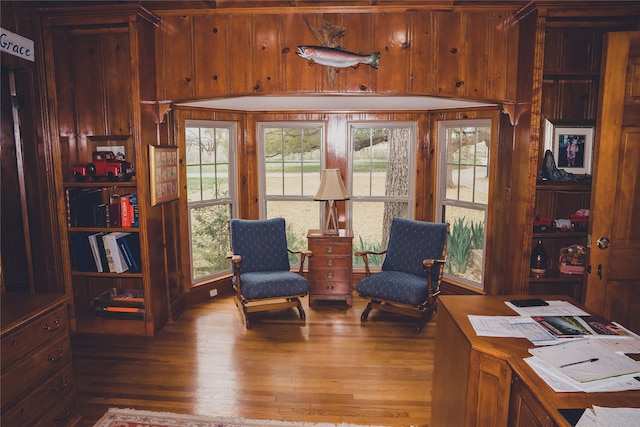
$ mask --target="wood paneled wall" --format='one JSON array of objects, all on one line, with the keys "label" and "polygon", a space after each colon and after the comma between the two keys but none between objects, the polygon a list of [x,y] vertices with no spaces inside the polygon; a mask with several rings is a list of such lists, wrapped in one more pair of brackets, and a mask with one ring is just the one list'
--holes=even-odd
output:
[{"label": "wood paneled wall", "polygon": [[[159,99],[175,101],[244,95],[305,93],[392,94],[417,94],[481,100],[509,100],[514,98],[513,73],[509,73],[509,58],[514,58],[517,46],[511,43],[511,27],[506,23],[513,10],[502,9],[480,12],[419,10],[381,11],[372,8],[353,13],[329,9],[323,13],[315,11],[305,13],[289,9],[247,12],[163,14],[158,46],[159,68]],[[312,66],[295,54],[297,45],[320,45],[304,20],[321,29],[324,21],[345,28],[345,35],[338,41],[346,50],[365,53],[381,51],[379,70],[363,64],[357,69],[343,69],[337,74],[335,87],[328,86],[325,66]]]}]

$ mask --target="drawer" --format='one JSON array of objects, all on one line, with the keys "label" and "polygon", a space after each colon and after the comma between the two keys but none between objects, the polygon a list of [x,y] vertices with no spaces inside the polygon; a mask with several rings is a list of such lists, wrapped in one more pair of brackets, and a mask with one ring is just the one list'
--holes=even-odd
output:
[{"label": "drawer", "polygon": [[31,421],[38,417],[42,411],[52,405],[74,389],[72,367],[68,362],[63,368],[41,384],[24,398],[11,407],[2,409],[2,422],[4,426],[23,426],[32,425]]},{"label": "drawer", "polygon": [[309,248],[313,253],[313,257],[317,256],[330,255],[347,255],[351,256],[352,246],[350,242],[346,243],[324,242],[313,242],[309,244]]},{"label": "drawer", "polygon": [[309,258],[309,265],[311,269],[321,268],[344,269],[350,269],[352,264],[352,260],[351,256],[315,256],[315,255]]},{"label": "drawer", "polygon": [[58,401],[54,406],[38,417],[30,427],[59,427],[75,425],[79,425],[79,416],[77,408],[77,403],[75,395],[69,391],[62,397]]},{"label": "drawer", "polygon": [[2,337],[1,343],[1,362],[3,371],[13,363],[43,343],[64,332],[67,331],[68,326],[66,306],[61,306],[55,310],[35,319],[19,329]]},{"label": "drawer", "polygon": [[343,295],[351,295],[351,286],[350,282],[340,281],[331,281],[329,282],[314,282],[309,286],[311,286],[310,293],[314,295],[330,295],[334,294]]},{"label": "drawer", "polygon": [[4,407],[8,403],[17,398],[26,391],[30,391],[36,386],[40,384],[43,378],[47,378],[71,361],[71,354],[70,341],[67,333],[50,342],[32,353],[27,357],[13,364],[11,368],[2,373],[2,380],[3,388],[1,396],[1,406]]},{"label": "drawer", "polygon": [[316,269],[309,271],[309,281],[313,283],[316,282],[332,282],[336,281],[351,282],[351,269],[335,269]]}]

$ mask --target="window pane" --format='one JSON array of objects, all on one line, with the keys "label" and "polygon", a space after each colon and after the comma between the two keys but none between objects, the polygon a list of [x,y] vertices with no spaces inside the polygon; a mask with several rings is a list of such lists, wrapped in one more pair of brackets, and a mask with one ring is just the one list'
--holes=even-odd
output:
[{"label": "window pane", "polygon": [[192,271],[193,279],[197,279],[209,276],[221,271],[230,269],[229,261],[225,257],[229,249],[228,222],[231,217],[231,205],[227,204],[222,205],[209,206],[198,208],[191,208],[190,213],[191,239],[192,263]]},{"label": "window pane", "polygon": [[[412,186],[412,177],[409,173],[412,163],[415,131],[413,127],[392,123],[382,126],[378,123],[374,126],[362,123],[352,125],[350,133],[351,161],[351,227],[354,233],[354,250],[380,250],[386,247],[392,217],[410,217],[410,197]],[[370,266],[381,266],[381,257],[369,257]],[[354,258],[354,266],[363,266],[362,257]]]},{"label": "window pane", "polygon": [[447,248],[447,255],[446,272],[453,275],[471,282],[482,283],[484,258],[485,211],[470,209],[453,206],[445,206],[444,221],[450,224],[451,228]]},{"label": "window pane", "polygon": [[185,130],[187,159],[187,193],[190,222],[192,281],[196,281],[229,270],[231,265],[225,257],[229,248],[227,224],[232,215],[235,195],[232,179],[233,175],[232,166],[229,160],[233,158],[233,142],[230,140],[233,134],[234,124],[221,122],[187,121]]},{"label": "window pane", "polygon": [[[360,250],[369,250],[378,251],[387,247],[389,230],[391,221],[390,217],[399,217],[408,218],[408,203],[364,202],[353,202],[352,207],[352,227],[354,235],[353,246],[354,252]],[[369,266],[380,266],[382,263],[382,256],[369,256]],[[354,266],[364,266],[362,257],[354,257],[353,262]],[[387,220],[385,220],[385,208],[387,212]]]},{"label": "window pane", "polygon": [[447,129],[446,136],[446,169],[447,173],[446,190],[446,199],[472,203],[487,203],[488,183],[488,160],[489,156],[488,143],[490,139],[490,126],[480,127],[455,127]]},{"label": "window pane", "polygon": [[487,120],[461,120],[440,122],[439,140],[444,143],[440,153],[440,165],[444,166],[444,174],[439,176],[440,188],[438,195],[441,208],[441,221],[451,224],[451,233],[448,241],[446,275],[482,289],[483,283],[485,219],[488,201],[489,177],[489,150],[491,139],[491,122]]},{"label": "window pane", "polygon": [[[267,201],[267,218],[276,218],[280,217],[285,218],[287,231],[287,239],[288,247],[293,250],[307,250],[307,241],[306,237],[309,229],[320,229],[319,218],[320,202],[312,201]],[[290,264],[299,264],[300,256],[296,254],[289,254]]]},{"label": "window pane", "polygon": [[317,190],[320,168],[320,153],[322,130],[321,126],[308,126],[292,127],[265,127],[263,132],[265,179],[266,186],[265,191],[265,196],[313,196]]}]

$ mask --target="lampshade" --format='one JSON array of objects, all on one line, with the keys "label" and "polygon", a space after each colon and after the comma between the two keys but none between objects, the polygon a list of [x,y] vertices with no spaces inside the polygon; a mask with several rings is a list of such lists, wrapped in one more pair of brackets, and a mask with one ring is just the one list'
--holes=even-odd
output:
[{"label": "lampshade", "polygon": [[349,199],[349,196],[342,180],[339,169],[324,169],[322,173],[320,186],[314,198],[314,200],[320,201],[343,200]]}]

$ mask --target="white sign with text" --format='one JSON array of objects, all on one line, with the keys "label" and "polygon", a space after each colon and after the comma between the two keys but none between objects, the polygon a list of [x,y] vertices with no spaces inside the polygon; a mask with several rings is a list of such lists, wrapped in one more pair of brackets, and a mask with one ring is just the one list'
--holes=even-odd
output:
[{"label": "white sign with text", "polygon": [[0,49],[3,51],[15,56],[34,62],[35,61],[34,54],[34,42],[29,39],[4,29],[5,28],[0,28]]}]

